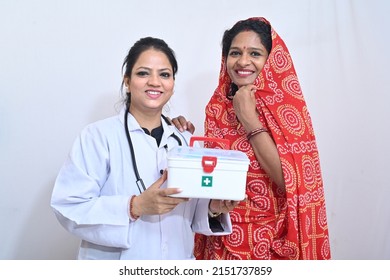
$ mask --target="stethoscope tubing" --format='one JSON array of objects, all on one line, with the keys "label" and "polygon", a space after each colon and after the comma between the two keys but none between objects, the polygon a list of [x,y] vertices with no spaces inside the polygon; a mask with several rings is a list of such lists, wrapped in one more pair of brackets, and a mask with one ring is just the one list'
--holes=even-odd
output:
[{"label": "stethoscope tubing", "polygon": [[[137,165],[136,160],[136,158],[133,145],[130,134],[128,126],[128,120],[129,108],[126,108],[126,112],[124,115],[124,125],[127,139],[129,146],[131,159],[133,164],[133,168],[136,179],[136,183],[140,193],[141,193],[146,190],[146,188],[142,179],[139,174]],[[182,146],[182,142],[180,138],[174,133],[173,133],[169,136],[171,136],[178,142],[179,146]],[[167,118],[163,115],[162,116],[162,117],[166,123],[170,125],[170,124]]]}]

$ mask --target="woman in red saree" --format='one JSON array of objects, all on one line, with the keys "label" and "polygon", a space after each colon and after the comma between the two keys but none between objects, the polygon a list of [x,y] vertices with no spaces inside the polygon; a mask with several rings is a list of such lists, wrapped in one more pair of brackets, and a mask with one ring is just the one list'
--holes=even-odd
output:
[{"label": "woman in red saree", "polygon": [[[230,213],[233,226],[232,234],[225,236],[213,236],[195,235],[195,255],[197,259],[331,259],[323,182],[320,167],[319,155],[311,120],[289,52],[285,44],[265,18],[251,18],[236,23],[231,29],[226,31],[223,38],[223,52],[218,86],[206,107],[205,136],[230,139],[231,149],[244,151],[250,160],[246,189],[247,198],[243,201]],[[218,148],[218,143],[206,143],[207,147]]]}]

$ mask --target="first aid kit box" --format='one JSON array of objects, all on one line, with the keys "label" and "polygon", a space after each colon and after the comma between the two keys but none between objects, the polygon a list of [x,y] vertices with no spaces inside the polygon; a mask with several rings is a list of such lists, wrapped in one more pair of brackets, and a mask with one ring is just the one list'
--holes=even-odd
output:
[{"label": "first aid kit box", "polygon": [[168,188],[178,188],[183,189],[181,193],[173,195],[173,197],[202,198],[240,201],[245,198],[246,178],[249,165],[249,160],[245,153],[235,150],[217,149],[197,147],[192,146],[193,142],[199,140],[208,141],[209,138],[192,136],[189,147],[181,146],[176,147],[168,153],[168,175],[167,184]]}]

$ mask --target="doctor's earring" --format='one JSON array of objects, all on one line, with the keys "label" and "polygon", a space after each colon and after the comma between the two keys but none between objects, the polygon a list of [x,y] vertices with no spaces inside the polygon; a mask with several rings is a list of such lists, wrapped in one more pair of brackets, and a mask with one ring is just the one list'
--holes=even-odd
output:
[{"label": "doctor's earring", "polygon": [[171,110],[171,102],[169,101],[164,105],[163,110],[168,116]]}]

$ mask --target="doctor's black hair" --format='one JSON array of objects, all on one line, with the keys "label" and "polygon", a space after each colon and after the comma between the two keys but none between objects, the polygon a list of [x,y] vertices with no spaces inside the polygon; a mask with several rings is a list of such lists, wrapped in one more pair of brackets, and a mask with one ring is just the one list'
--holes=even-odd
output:
[{"label": "doctor's black hair", "polygon": [[[140,55],[147,50],[152,49],[163,52],[167,57],[171,65],[173,72],[173,79],[175,79],[175,76],[178,70],[178,66],[174,51],[172,50],[164,40],[158,38],[150,37],[145,37],[138,40],[130,49],[127,55],[124,60],[122,67],[122,75],[124,69],[124,77],[130,77],[133,68]],[[125,102],[126,106],[130,106],[131,98],[131,93],[126,91],[126,95]],[[123,93],[124,80],[122,80],[121,90]]]}]

